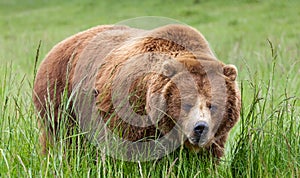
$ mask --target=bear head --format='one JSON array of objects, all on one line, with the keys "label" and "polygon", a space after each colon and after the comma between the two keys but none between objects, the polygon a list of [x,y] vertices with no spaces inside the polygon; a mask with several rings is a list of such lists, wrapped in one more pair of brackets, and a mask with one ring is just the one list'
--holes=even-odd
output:
[{"label": "bear head", "polygon": [[214,144],[223,147],[223,142],[218,143],[219,139],[226,139],[227,135],[230,130],[239,119],[240,105],[240,94],[236,83],[237,71],[236,67],[232,65],[226,65],[214,59],[210,59],[209,56],[203,56],[199,59],[192,55],[177,56],[175,60],[167,60],[162,63],[160,73],[153,78],[147,90],[146,109],[152,120],[163,134],[167,134],[174,128],[178,130],[177,134],[172,136],[178,139],[185,140],[185,145],[190,148],[197,151],[201,148],[207,148]]}]

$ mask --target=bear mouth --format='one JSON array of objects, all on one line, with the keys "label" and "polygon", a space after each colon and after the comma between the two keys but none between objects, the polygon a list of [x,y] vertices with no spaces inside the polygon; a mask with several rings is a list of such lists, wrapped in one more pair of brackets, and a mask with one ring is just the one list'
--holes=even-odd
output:
[{"label": "bear mouth", "polygon": [[188,139],[191,144],[193,145],[197,145],[201,147],[205,146],[207,143],[207,139],[205,138],[193,137],[189,137]]}]

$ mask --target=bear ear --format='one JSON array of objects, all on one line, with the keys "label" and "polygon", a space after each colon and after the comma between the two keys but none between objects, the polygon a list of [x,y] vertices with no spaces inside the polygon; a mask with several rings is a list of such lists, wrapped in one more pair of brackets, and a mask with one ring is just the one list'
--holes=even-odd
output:
[{"label": "bear ear", "polygon": [[173,64],[169,61],[165,61],[162,65],[162,74],[169,78],[175,75],[176,73],[176,69],[174,65],[171,65]]},{"label": "bear ear", "polygon": [[232,81],[236,81],[235,80],[237,76],[238,72],[237,68],[233,65],[229,64],[230,65],[225,65],[223,68],[223,74],[227,77]]}]

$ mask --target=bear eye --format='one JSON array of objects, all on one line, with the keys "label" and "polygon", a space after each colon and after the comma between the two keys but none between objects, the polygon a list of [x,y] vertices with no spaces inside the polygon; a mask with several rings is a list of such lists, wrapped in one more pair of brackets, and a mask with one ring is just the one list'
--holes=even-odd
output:
[{"label": "bear eye", "polygon": [[94,97],[97,97],[99,95],[99,91],[97,89],[93,89],[93,93]]},{"label": "bear eye", "polygon": [[217,106],[215,105],[211,105],[210,103],[209,108],[211,113],[215,113],[217,110]]},{"label": "bear eye", "polygon": [[194,105],[188,104],[183,104],[183,106],[182,106],[185,111],[189,111],[193,106]]}]

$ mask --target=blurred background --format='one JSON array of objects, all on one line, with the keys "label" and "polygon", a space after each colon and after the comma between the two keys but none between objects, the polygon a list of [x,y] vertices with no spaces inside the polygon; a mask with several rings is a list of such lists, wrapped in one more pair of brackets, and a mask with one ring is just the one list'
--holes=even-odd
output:
[{"label": "blurred background", "polygon": [[212,1],[194,0],[183,1],[175,0],[169,0],[161,1],[157,0],[149,1],[130,0],[118,1],[114,0],[106,1],[86,1],[74,0],[64,1],[54,0],[50,1],[46,0],[0,0],[0,58],[1,62],[12,62],[21,66],[20,70],[26,72],[30,71],[36,48],[40,40],[42,41],[41,52],[41,58],[55,44],[65,38],[73,34],[96,25],[105,24],[113,24],[126,19],[143,16],[162,16],[172,18],[180,21],[196,28],[205,35],[219,58],[223,61],[237,64],[240,69],[244,70],[241,60],[252,61],[260,61],[260,52],[264,49],[268,48],[267,38],[276,46],[284,46],[288,53],[292,53],[291,58],[295,58],[299,47],[300,29],[300,4],[297,0],[291,1],[279,1],[275,0],[271,1],[247,0],[238,1],[216,0]]}]

